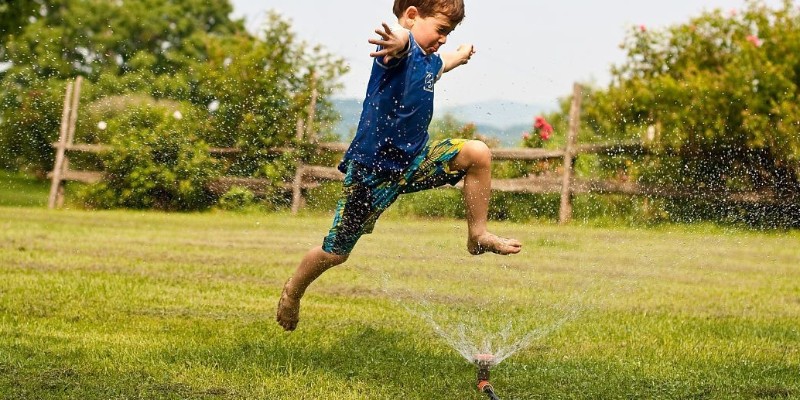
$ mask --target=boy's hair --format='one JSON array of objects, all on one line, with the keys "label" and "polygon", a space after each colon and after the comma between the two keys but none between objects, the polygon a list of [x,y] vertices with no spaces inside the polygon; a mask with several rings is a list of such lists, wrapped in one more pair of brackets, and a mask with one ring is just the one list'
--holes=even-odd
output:
[{"label": "boy's hair", "polygon": [[465,9],[463,0],[395,0],[393,8],[394,15],[400,18],[407,9],[412,6],[417,8],[420,14],[424,17],[429,17],[441,14],[448,18],[453,25],[457,25],[465,18]]}]

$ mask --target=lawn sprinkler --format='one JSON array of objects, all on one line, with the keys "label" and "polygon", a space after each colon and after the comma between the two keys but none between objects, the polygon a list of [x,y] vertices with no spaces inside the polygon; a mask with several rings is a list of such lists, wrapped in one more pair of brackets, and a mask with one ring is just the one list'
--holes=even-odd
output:
[{"label": "lawn sprinkler", "polygon": [[473,363],[478,367],[477,378],[477,386],[479,391],[487,394],[488,397],[493,400],[500,400],[495,393],[493,388],[489,381],[490,377],[490,368],[496,365],[496,357],[492,354],[476,354],[473,358]]}]

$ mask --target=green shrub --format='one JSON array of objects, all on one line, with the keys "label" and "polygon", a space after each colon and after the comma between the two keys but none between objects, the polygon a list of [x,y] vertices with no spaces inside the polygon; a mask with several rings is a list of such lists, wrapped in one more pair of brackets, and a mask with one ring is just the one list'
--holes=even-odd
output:
[{"label": "green shrub", "polygon": [[[540,195],[513,193],[494,192],[490,200],[489,211],[489,218],[493,220],[506,220],[521,222],[538,219],[552,219],[558,217],[559,195]],[[466,216],[466,212],[461,191],[453,189],[440,189],[427,191],[401,196],[394,206],[401,215],[411,215],[423,217],[440,217],[464,219]]]},{"label": "green shrub", "polygon": [[178,210],[182,211],[206,209],[215,201],[207,188],[209,182],[217,177],[217,162],[208,154],[208,147],[202,140],[198,140],[193,131],[194,124],[186,118],[176,118],[175,110],[164,107],[144,105],[130,110],[108,122],[108,129],[110,133],[112,150],[104,156],[105,175],[103,183],[91,186],[85,194],[86,205],[101,208],[113,208],[118,207],[142,209]]},{"label": "green shrub", "polygon": [[310,189],[306,192],[306,207],[315,210],[329,212],[335,210],[342,188],[342,182],[323,182],[320,186]]},{"label": "green shrub", "polygon": [[522,222],[539,219],[557,219],[559,214],[560,198],[558,194],[548,194],[540,195],[525,193],[493,192],[488,213],[490,218],[496,220],[508,220],[518,222]]},{"label": "green shrub", "polygon": [[256,198],[253,192],[246,188],[237,186],[233,186],[224,194],[220,197],[217,203],[217,207],[227,210],[240,210],[253,205],[256,203]]},{"label": "green shrub", "polygon": [[710,200],[698,200],[690,202],[674,199],[662,199],[659,204],[664,213],[668,214],[671,221],[683,223],[714,222],[726,225],[741,226],[759,229],[783,229],[800,227],[800,203],[782,202],[757,204],[738,202],[722,202]]},{"label": "green shrub", "polygon": [[393,205],[401,215],[411,215],[425,217],[435,217],[464,218],[465,214],[460,191],[449,189],[441,189],[439,190],[429,190],[400,196],[396,203]]},{"label": "green shrub", "polygon": [[[579,223],[603,226],[638,226],[677,222],[682,223],[711,222],[754,228],[778,229],[800,227],[800,206],[791,203],[759,205],[715,202],[702,200],[659,198],[611,194],[590,193],[573,196],[573,220]],[[546,194],[514,193],[494,191],[490,200],[489,215],[490,220],[507,220],[516,222],[545,221],[555,222],[559,220],[560,206],[560,195],[556,193]],[[404,216],[465,219],[465,210],[461,193],[458,189],[447,188],[420,192],[401,196],[391,208],[393,212]],[[333,212],[341,190],[341,182],[326,182],[306,193],[306,208],[318,212]],[[289,199],[285,197],[279,208],[289,207]],[[275,199],[270,199],[270,204],[279,204]]]}]

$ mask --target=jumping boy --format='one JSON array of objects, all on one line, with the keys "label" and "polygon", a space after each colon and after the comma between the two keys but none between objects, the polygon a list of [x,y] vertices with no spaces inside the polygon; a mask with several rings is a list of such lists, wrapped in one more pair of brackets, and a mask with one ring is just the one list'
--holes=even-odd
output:
[{"label": "jumping boy", "polygon": [[449,184],[454,185],[462,179],[468,226],[467,250],[474,255],[490,252],[504,255],[520,253],[521,243],[514,239],[501,238],[486,230],[491,181],[491,152],[484,143],[476,140],[452,139],[430,142],[427,130],[433,114],[434,85],[442,74],[467,63],[475,52],[472,45],[462,45],[454,52],[437,54],[447,37],[464,18],[464,0],[395,0],[393,11],[399,23],[391,27],[384,23],[376,32],[380,38],[368,40],[378,48],[370,55],[374,58],[372,71],[357,132],[339,167],[346,176],[332,226],[322,245],[309,250],[292,276],[285,284],[277,309],[277,322],[287,331],[295,330],[299,319],[300,301],[307,287],[325,271],[346,261],[361,235],[370,233],[380,214],[401,195]]}]

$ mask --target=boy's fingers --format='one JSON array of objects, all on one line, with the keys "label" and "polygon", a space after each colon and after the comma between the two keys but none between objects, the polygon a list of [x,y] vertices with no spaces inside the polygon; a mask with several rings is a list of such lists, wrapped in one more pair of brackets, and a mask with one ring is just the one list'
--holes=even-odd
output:
[{"label": "boy's fingers", "polygon": [[377,51],[375,52],[387,53],[389,50],[386,45],[386,42],[375,40],[377,41],[371,41],[370,43],[374,45],[381,46],[381,48],[374,51]]},{"label": "boy's fingers", "polygon": [[381,50],[374,52],[370,53],[370,57],[388,56],[389,51],[385,49],[381,49]]},{"label": "boy's fingers", "polygon": [[376,29],[375,32],[377,34],[382,38],[385,39],[387,39],[391,36],[385,32],[379,29]]},{"label": "boy's fingers", "polygon": [[368,39],[368,43],[382,47],[377,51],[370,53],[370,57],[378,57],[383,56],[386,63],[392,58],[389,48],[393,45],[397,47],[395,36],[391,28],[386,22],[381,23],[383,29],[378,28],[374,31],[381,38],[374,38]]},{"label": "boy's fingers", "polygon": [[391,29],[386,23],[382,23],[383,30],[379,28],[375,30],[375,33],[382,37],[383,39],[387,39],[392,36],[393,33]]}]

